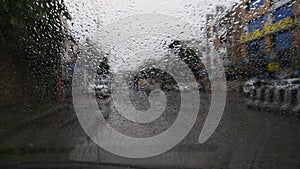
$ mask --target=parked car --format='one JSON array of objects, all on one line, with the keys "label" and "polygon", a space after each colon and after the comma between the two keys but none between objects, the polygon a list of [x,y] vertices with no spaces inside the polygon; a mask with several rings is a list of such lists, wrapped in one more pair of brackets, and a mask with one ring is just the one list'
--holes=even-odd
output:
[{"label": "parked car", "polygon": [[290,79],[285,79],[277,81],[276,85],[274,86],[278,89],[287,89],[285,88],[298,89],[300,86],[300,79],[298,78],[294,78]]},{"label": "parked car", "polygon": [[187,91],[191,88],[187,85],[182,85],[184,86],[179,86],[179,90],[182,91]]},{"label": "parked car", "polygon": [[168,91],[172,91],[179,90],[178,86],[175,84],[170,84],[166,83],[168,84],[163,84],[162,87],[163,90]]},{"label": "parked car", "polygon": [[200,85],[199,87],[198,83],[181,83],[180,85],[179,83],[179,88],[177,88],[181,91],[193,91],[191,90],[195,89],[199,90]]},{"label": "parked car", "polygon": [[268,80],[256,79],[252,79],[247,81],[246,81],[242,87],[243,92],[247,94],[248,93],[252,90],[262,87],[264,87],[271,88],[275,86],[276,82],[273,80]]},{"label": "parked car", "polygon": [[289,83],[289,87],[292,89],[299,89],[300,85],[300,78],[291,78],[293,79],[289,79],[285,80]]}]

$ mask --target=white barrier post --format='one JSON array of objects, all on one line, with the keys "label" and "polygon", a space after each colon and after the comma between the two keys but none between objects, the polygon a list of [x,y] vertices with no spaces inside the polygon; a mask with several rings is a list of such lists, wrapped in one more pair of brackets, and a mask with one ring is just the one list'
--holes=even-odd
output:
[{"label": "white barrier post", "polygon": [[284,94],[283,102],[281,108],[283,116],[284,115],[288,115],[290,114],[289,110],[290,102],[291,98],[290,100],[290,94],[291,92],[289,88],[285,89],[283,89],[284,92],[283,96]]},{"label": "white barrier post", "polygon": [[296,90],[297,94],[296,92],[295,96],[296,94],[295,98],[295,102],[292,110],[293,114],[297,117],[300,117],[300,88],[299,88],[297,89]]},{"label": "white barrier post", "polygon": [[254,106],[256,110],[260,110],[261,106],[262,102],[261,104],[262,98],[262,89],[263,91],[262,87],[258,87],[260,88],[256,89],[256,97],[254,102]]},{"label": "white barrier post", "polygon": [[266,87],[265,94],[265,98],[264,105],[265,111],[270,111],[270,106],[272,103],[273,95],[272,91],[273,93],[273,88],[268,87],[267,89]]}]

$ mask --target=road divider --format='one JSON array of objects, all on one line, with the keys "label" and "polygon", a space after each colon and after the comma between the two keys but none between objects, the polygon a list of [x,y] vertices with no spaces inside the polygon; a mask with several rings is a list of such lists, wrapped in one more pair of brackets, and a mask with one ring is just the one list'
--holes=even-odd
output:
[{"label": "road divider", "polygon": [[297,117],[300,117],[300,89],[298,88],[283,88],[265,87],[262,87],[251,90],[246,96],[246,97],[245,101],[248,108],[250,108],[258,110],[263,110],[269,112],[279,112],[285,115],[293,115]]}]

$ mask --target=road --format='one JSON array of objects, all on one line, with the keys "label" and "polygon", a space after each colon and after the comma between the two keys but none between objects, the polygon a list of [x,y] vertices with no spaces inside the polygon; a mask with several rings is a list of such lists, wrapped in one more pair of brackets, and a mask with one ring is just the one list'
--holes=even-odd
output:
[{"label": "road", "polygon": [[[228,92],[225,110],[221,121],[217,129],[210,139],[202,144],[198,144],[198,138],[208,111],[210,103],[210,96],[206,94],[201,93],[200,109],[194,126],[187,136],[177,146],[163,154],[145,159],[130,159],[114,155],[104,150],[95,144],[86,134],[82,128],[73,109],[61,111],[44,117],[18,127],[0,136],[0,145],[9,145],[8,148],[15,149],[19,153],[13,154],[7,154],[0,158],[1,162],[16,161],[82,161],[125,164],[141,166],[164,168],[165,167],[171,168],[175,167],[182,168],[214,168],[273,169],[291,169],[300,167],[299,157],[300,153],[300,119],[284,116],[277,113],[269,113],[260,111],[248,110],[243,102],[243,97],[240,93]],[[179,102],[180,98],[177,92],[170,92],[165,95],[167,99],[166,108],[162,115],[153,122],[146,124],[137,124],[123,117],[114,107],[111,99],[98,99],[97,102],[102,112],[110,115],[106,119],[107,123],[120,132],[127,135],[137,137],[150,137],[158,134],[168,129],[176,119],[178,111],[180,107]],[[145,97],[135,94],[130,95],[131,101],[137,109],[141,110],[149,108],[150,104]],[[82,99],[82,104],[96,98],[92,97],[86,97],[86,99]]]}]

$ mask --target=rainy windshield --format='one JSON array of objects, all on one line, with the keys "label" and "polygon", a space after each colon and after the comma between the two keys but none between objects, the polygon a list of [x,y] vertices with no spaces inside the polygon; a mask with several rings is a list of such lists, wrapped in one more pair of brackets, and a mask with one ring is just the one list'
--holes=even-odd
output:
[{"label": "rainy windshield", "polygon": [[162,169],[167,168],[262,169],[295,169],[300,167],[300,4],[299,0],[126,0],[0,0],[0,168],[51,168],[153,168]]}]

